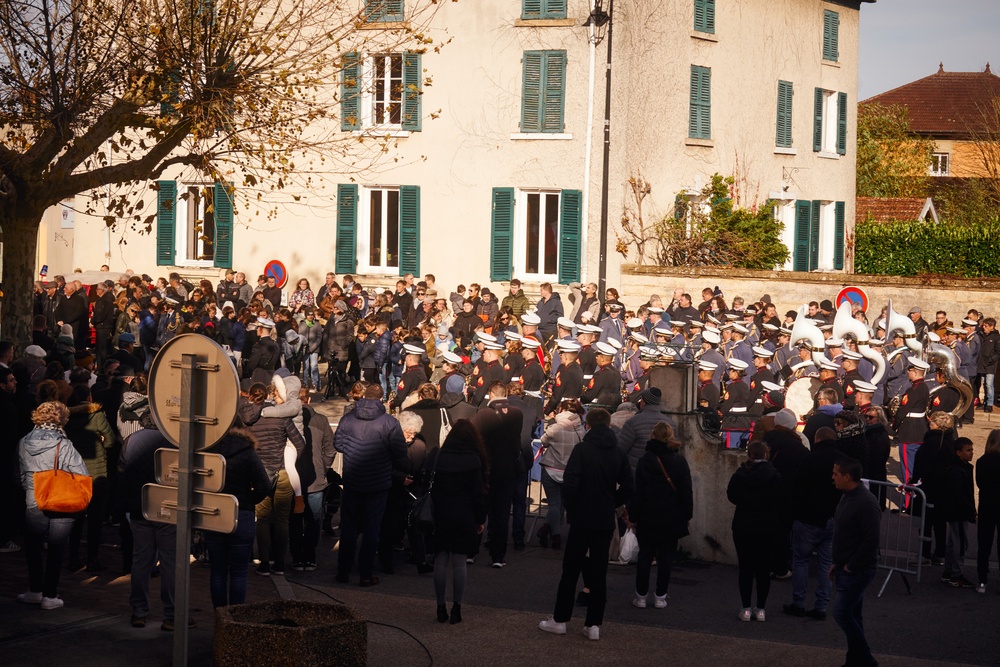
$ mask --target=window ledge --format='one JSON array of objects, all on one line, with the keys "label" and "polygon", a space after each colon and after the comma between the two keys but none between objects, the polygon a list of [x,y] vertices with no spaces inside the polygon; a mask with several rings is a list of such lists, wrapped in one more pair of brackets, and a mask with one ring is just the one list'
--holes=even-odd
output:
[{"label": "window ledge", "polygon": [[774,154],[783,155],[797,155],[797,149],[789,147],[774,147]]},{"label": "window ledge", "polygon": [[351,136],[358,137],[383,138],[405,138],[411,136],[411,131],[403,130],[380,130],[375,128],[364,130],[355,130],[351,132]]},{"label": "window ledge", "polygon": [[689,146],[704,147],[714,147],[714,140],[710,139],[689,138],[690,137],[685,139],[685,145]]},{"label": "window ledge", "polygon": [[577,20],[572,18],[546,19],[528,19],[520,18],[515,20],[514,27],[572,27],[576,25]]},{"label": "window ledge", "polygon": [[511,140],[571,140],[574,136],[569,133],[512,133],[510,136]]},{"label": "window ledge", "polygon": [[391,22],[360,22],[355,26],[360,30],[397,30],[404,29],[409,30],[410,26],[409,21],[393,21]]},{"label": "window ledge", "polygon": [[828,61],[830,60],[822,60],[822,65],[825,66],[840,69],[841,67],[839,61]]},{"label": "window ledge", "polygon": [[181,261],[176,261],[175,266],[179,268],[214,268],[214,260],[179,260]]},{"label": "window ledge", "polygon": [[719,40],[718,36],[713,33],[708,33],[695,30],[691,30],[690,36],[695,39],[712,42],[718,42]]},{"label": "window ledge", "polygon": [[841,155],[835,152],[824,151],[820,151],[816,153],[817,157],[824,159],[839,160],[841,157]]}]

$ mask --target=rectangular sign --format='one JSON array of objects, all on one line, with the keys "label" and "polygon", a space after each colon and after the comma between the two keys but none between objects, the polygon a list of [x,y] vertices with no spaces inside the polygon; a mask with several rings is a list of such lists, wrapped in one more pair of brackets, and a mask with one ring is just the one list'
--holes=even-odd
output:
[{"label": "rectangular sign", "polygon": [[[194,491],[219,492],[224,488],[226,465],[225,459],[221,454],[194,452],[193,457],[193,468],[195,472],[193,480],[193,487]],[[179,453],[177,449],[160,448],[155,451],[154,458],[155,477],[159,484],[175,487],[178,485],[178,465]]]},{"label": "rectangular sign", "polygon": [[[193,491],[192,498],[191,528],[229,534],[236,530],[238,515],[238,500],[234,495]],[[177,524],[177,488],[155,484],[145,484],[142,490],[143,515],[147,521]]]}]

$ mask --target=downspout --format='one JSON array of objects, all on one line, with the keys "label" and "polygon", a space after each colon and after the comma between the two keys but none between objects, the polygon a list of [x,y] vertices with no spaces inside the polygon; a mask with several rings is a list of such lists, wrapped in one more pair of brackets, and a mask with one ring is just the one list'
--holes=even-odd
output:
[{"label": "downspout", "polygon": [[587,127],[585,141],[585,156],[584,169],[582,215],[583,225],[581,243],[581,280],[586,281],[589,276],[587,271],[589,254],[588,240],[589,236],[589,205],[592,157],[592,142],[594,122],[594,102],[596,55],[595,26],[589,25],[589,67]]}]

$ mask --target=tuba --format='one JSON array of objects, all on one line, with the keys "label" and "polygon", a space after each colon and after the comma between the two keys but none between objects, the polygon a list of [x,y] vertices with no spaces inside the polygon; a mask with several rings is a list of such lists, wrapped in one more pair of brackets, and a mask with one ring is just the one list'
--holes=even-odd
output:
[{"label": "tuba", "polygon": [[888,303],[885,320],[886,339],[888,340],[893,331],[898,330],[902,332],[905,344],[912,352],[922,356],[923,352],[920,342],[916,340],[916,332],[914,322],[908,317],[900,314],[893,310],[891,298]]},{"label": "tuba", "polygon": [[869,346],[870,336],[868,328],[861,322],[852,317],[852,307],[851,302],[845,300],[838,309],[833,325],[832,335],[836,338],[843,338],[848,334],[853,335],[856,340],[859,353],[874,364],[876,370],[871,379],[872,384],[878,385],[886,372],[886,360]]},{"label": "tuba", "polygon": [[807,309],[807,305],[802,305],[798,310],[798,315],[791,330],[789,345],[794,346],[800,341],[808,341],[808,348],[811,352],[813,361],[818,368],[820,363],[824,358],[825,346],[824,337],[818,326],[806,317]]},{"label": "tuba", "polygon": [[955,389],[959,394],[960,398],[958,406],[950,413],[955,419],[963,416],[973,402],[973,389],[969,381],[958,373],[958,359],[954,351],[945,345],[928,341],[925,345],[923,351],[925,360],[936,365],[937,369],[945,375],[947,385]]}]

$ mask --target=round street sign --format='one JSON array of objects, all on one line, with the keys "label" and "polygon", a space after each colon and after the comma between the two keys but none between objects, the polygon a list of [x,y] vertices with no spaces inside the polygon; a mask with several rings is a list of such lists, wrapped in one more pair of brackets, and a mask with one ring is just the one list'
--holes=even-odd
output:
[{"label": "round street sign", "polygon": [[861,307],[862,311],[867,312],[869,304],[868,296],[862,288],[853,286],[848,286],[841,290],[836,297],[835,306],[837,308],[846,300],[858,305]]},{"label": "round street sign", "polygon": [[216,342],[200,334],[182,334],[173,338],[161,348],[150,367],[149,378],[149,404],[154,421],[161,432],[171,443],[180,448],[182,385],[182,367],[183,355],[195,355],[197,368],[193,374],[191,387],[194,396],[193,417],[204,426],[204,438],[199,447],[206,448],[219,441],[231,427],[235,419],[240,389],[238,375],[227,354]]},{"label": "round street sign", "polygon": [[272,260],[265,265],[264,276],[273,276],[276,280],[276,286],[279,288],[283,288],[287,280],[287,271],[283,263],[278,260]]}]

